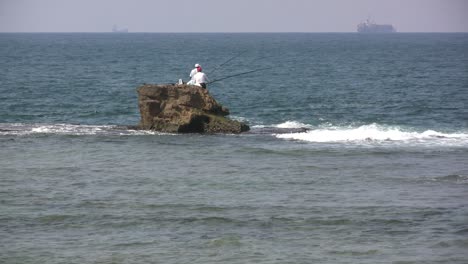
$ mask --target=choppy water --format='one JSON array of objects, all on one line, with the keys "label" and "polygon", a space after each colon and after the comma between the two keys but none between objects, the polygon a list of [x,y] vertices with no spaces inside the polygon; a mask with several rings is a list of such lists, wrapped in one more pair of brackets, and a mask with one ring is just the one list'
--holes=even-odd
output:
[{"label": "choppy water", "polygon": [[[333,34],[0,34],[0,222],[0,262],[9,263],[466,263],[468,259],[468,107],[468,34],[401,34],[379,35]],[[230,109],[233,117],[250,123],[253,132],[240,135],[175,135],[127,129],[125,125],[136,125],[139,120],[135,87],[143,83],[165,83],[185,79],[195,62],[201,63],[211,80],[242,72],[273,66],[272,69],[214,83],[208,88],[215,98]],[[300,128],[310,129],[301,133],[276,133],[274,128]],[[216,68],[234,56],[225,66]]]}]

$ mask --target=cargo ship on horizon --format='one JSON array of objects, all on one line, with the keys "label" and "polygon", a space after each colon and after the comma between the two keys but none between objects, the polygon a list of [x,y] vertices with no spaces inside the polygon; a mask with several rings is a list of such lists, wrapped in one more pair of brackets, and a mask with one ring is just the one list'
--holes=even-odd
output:
[{"label": "cargo ship on horizon", "polygon": [[116,25],[114,25],[112,29],[112,32],[115,33],[128,33],[128,28],[120,28]]},{"label": "cargo ship on horizon", "polygon": [[357,25],[357,32],[362,33],[395,33],[396,29],[390,24],[383,24],[381,25],[377,24],[369,19],[367,19],[367,20]]}]

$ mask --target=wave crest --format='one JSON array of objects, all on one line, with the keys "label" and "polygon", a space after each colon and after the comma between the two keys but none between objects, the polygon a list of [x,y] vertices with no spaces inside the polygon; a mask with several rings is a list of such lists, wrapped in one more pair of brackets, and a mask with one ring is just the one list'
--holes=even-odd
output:
[{"label": "wave crest", "polygon": [[78,135],[138,135],[159,134],[163,134],[158,132],[143,130],[135,130],[125,126],[107,125],[88,125],[66,124],[26,124],[17,123],[13,124],[0,124],[0,135],[12,135],[21,136],[39,134],[69,135],[75,136]]},{"label": "wave crest", "polygon": [[[444,133],[433,130],[427,130],[422,132],[412,131],[406,131],[398,127],[384,126],[376,124],[370,124],[357,127],[336,127],[332,126],[328,127],[321,127],[313,129],[300,133],[294,133],[280,134],[274,135],[278,138],[311,142],[324,143],[330,142],[328,143],[352,142],[356,143],[383,142],[422,143],[439,143],[457,145],[468,145],[468,133]],[[290,124],[294,124],[291,122],[287,122],[279,125]]]}]

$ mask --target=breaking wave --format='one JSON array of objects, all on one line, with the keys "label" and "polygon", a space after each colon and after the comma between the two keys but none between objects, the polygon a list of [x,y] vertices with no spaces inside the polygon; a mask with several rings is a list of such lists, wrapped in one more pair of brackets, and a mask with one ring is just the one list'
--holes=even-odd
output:
[{"label": "breaking wave", "polygon": [[292,121],[289,121],[281,124],[275,125],[275,127],[282,128],[307,128],[308,130],[304,132],[296,133],[275,134],[276,137],[282,139],[321,143],[354,143],[358,144],[371,143],[391,143],[428,144],[458,146],[468,146],[468,132],[450,133],[445,133],[432,130],[428,130],[420,132],[407,130],[394,126],[385,126],[376,124],[364,125],[356,127],[349,126],[345,127],[334,126],[316,127]]},{"label": "breaking wave", "polygon": [[68,135],[149,135],[162,134],[157,132],[144,130],[135,130],[125,126],[107,125],[89,125],[67,124],[27,124],[16,123],[12,124],[0,124],[0,135],[15,135],[20,136],[24,135],[45,134]]},{"label": "breaking wave", "polygon": [[[373,144],[393,144],[451,146],[457,146],[464,147],[468,146],[468,132],[465,131],[453,133],[441,132],[433,130],[419,131],[414,131],[394,126],[387,126],[376,124],[365,125],[353,127],[351,126],[335,126],[328,124],[327,125],[315,126],[295,121],[288,121],[283,123],[270,126],[252,126],[253,130],[258,132],[256,134],[271,134],[277,138],[287,140],[292,140],[316,143],[340,143],[364,145]],[[114,125],[91,125],[69,124],[42,124],[0,123],[0,136],[20,136],[48,134],[61,135],[151,135],[169,135],[166,133],[144,130],[136,130],[131,127]]]}]

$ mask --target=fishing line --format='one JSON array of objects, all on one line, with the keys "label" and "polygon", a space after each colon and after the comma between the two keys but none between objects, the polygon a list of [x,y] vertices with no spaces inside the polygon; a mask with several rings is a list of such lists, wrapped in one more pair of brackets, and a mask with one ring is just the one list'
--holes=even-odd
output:
[{"label": "fishing line", "polygon": [[271,69],[274,67],[268,67],[266,68],[262,68],[249,71],[235,74],[234,75],[230,75],[225,77],[208,82],[208,84],[210,84],[223,80],[230,78],[239,76],[244,75],[261,71]]},{"label": "fishing line", "polygon": [[213,71],[209,73],[212,74],[220,68],[231,61],[239,57],[247,52],[249,50],[246,50],[230,58],[226,61],[223,63],[219,65],[214,69],[213,70]]}]

